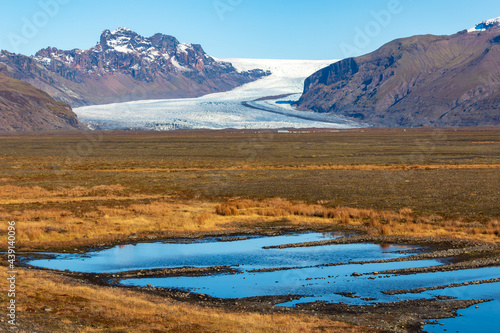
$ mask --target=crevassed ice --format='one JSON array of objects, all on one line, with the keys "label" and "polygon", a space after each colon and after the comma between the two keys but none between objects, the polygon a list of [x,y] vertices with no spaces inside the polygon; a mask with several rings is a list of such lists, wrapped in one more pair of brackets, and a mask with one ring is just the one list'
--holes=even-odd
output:
[{"label": "crevassed ice", "polygon": [[[271,70],[272,75],[268,76],[226,92],[207,95],[197,98],[162,100],[150,100],[83,107],[74,110],[82,121],[92,128],[107,129],[134,129],[167,130],[182,128],[199,129],[197,128],[214,129],[233,128],[237,129],[316,128],[350,128],[363,126],[354,122],[310,112],[295,111],[290,105],[282,104],[276,104],[276,100],[298,100],[302,92],[305,78],[312,74],[316,71],[329,65],[337,60],[322,60],[316,61],[304,60],[244,59],[214,59],[231,62],[237,70],[242,72],[253,69]],[[284,95],[290,96],[262,101],[254,101],[262,97]],[[244,106],[244,101],[250,104],[256,108]],[[173,61],[174,65],[182,67]]]}]

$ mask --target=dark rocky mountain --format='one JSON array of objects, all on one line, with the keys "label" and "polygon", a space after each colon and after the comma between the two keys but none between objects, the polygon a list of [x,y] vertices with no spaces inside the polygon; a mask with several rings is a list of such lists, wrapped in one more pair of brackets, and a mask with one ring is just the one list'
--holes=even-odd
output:
[{"label": "dark rocky mountain", "polygon": [[306,80],[303,94],[298,103],[299,109],[340,115],[360,120],[370,125],[392,127],[441,126],[467,126],[500,125],[500,19],[487,20],[468,31],[465,30],[450,36],[425,35],[395,40],[386,44],[372,53],[359,57],[345,59],[315,73]]},{"label": "dark rocky mountain", "polygon": [[86,126],[79,123],[77,117],[72,111],[69,105],[55,100],[46,93],[36,88],[25,82],[11,78],[4,73],[8,70],[5,65],[0,64],[0,132],[25,131],[67,130],[74,129],[86,129]]},{"label": "dark rocky mountain", "polygon": [[240,73],[228,62],[218,61],[206,54],[200,45],[180,43],[175,37],[159,34],[145,38],[126,28],[120,28],[114,31],[105,30],[96,46],[86,50],[77,49],[66,51],[51,47],[41,50],[32,58],[3,51],[0,55],[0,62],[8,65],[8,73],[11,77],[25,81],[45,91],[58,100],[77,106],[147,99],[159,99],[193,97],[215,92],[225,91],[269,74],[259,70]]}]

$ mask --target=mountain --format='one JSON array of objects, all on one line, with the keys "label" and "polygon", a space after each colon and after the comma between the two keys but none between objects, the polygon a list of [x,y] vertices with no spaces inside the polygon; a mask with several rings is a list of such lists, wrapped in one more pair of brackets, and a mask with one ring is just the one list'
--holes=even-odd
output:
[{"label": "mountain", "polygon": [[56,101],[46,93],[36,88],[25,82],[8,77],[5,73],[7,70],[5,65],[0,64],[0,132],[5,131],[37,131],[71,129],[85,129],[86,127],[80,123],[68,104]]},{"label": "mountain", "polygon": [[3,51],[0,55],[0,62],[8,65],[8,72],[11,77],[25,81],[47,92],[56,99],[75,106],[79,106],[148,99],[161,99],[195,97],[210,93],[230,90],[238,86],[269,74],[259,70],[239,72],[229,63],[218,61],[206,54],[200,45],[181,43],[174,37],[160,34],[147,38],[141,36],[127,28],[120,28],[113,31],[107,30],[103,32],[97,45],[87,50],[76,49],[67,51],[51,47],[41,50],[32,58]]},{"label": "mountain", "polygon": [[345,116],[359,120],[371,125],[391,127],[442,126],[467,126],[500,125],[500,18],[482,22],[472,29],[449,36],[424,35],[394,40],[384,45],[378,50],[363,56],[345,59],[320,70],[305,80],[303,95],[298,102],[298,109]]}]

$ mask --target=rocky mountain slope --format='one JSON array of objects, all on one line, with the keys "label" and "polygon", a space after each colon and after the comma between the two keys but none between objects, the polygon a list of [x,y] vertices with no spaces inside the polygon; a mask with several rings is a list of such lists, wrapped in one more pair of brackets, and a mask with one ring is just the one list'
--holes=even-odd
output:
[{"label": "rocky mountain slope", "polygon": [[160,99],[194,97],[210,93],[228,90],[266,75],[262,70],[256,70],[240,73],[230,63],[218,61],[206,54],[200,45],[180,43],[175,37],[159,34],[146,38],[126,28],[120,28],[114,31],[105,30],[96,46],[86,50],[77,49],[66,51],[51,47],[41,50],[32,58],[3,51],[0,55],[0,62],[8,65],[8,73],[11,77],[25,81],[45,91],[58,100],[76,106],[149,99]]},{"label": "rocky mountain slope", "polygon": [[71,129],[85,129],[86,127],[80,123],[68,104],[56,101],[46,93],[36,88],[25,82],[8,77],[5,73],[7,69],[4,65],[0,64],[0,132],[21,131],[37,131]]},{"label": "rocky mountain slope", "polygon": [[419,126],[463,126],[500,125],[500,18],[482,22],[475,27],[450,36],[425,35],[395,40],[386,44],[374,52],[360,57],[345,59],[320,70],[305,80],[304,92],[298,103],[299,109],[345,116],[360,120],[371,125],[394,127]]}]

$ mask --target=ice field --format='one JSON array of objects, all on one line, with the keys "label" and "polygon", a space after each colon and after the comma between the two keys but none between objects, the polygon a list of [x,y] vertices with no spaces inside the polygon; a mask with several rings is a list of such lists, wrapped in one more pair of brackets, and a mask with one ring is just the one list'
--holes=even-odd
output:
[{"label": "ice field", "polygon": [[[313,61],[309,60],[229,59],[217,59],[231,62],[237,70],[244,71],[257,68],[271,71],[271,75],[236,88],[231,91],[207,95],[197,98],[158,100],[149,100],[81,107],[74,109],[80,120],[93,129],[135,129],[158,130],[187,129],[222,129],[226,128],[245,129],[310,128],[347,128],[360,127],[360,124],[340,118],[309,112],[297,111],[289,104],[276,104],[279,100],[283,101],[298,100],[302,92],[305,78],[322,68],[336,61],[332,60]],[[289,94],[291,95],[278,99],[255,101],[259,98]]]}]

